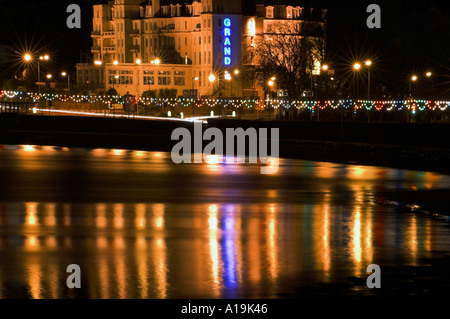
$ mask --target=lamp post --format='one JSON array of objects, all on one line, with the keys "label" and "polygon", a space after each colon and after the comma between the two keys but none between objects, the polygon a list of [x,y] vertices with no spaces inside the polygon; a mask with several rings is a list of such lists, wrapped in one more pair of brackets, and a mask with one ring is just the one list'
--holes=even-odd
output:
[{"label": "lamp post", "polygon": [[67,77],[68,83],[68,95],[70,95],[70,76],[67,72],[63,72],[60,74],[64,77],[68,76]]},{"label": "lamp post", "polygon": [[[158,58],[156,58],[152,60],[149,62],[153,65],[158,66],[161,64],[161,60]],[[149,78],[148,82],[149,88],[148,90],[150,91],[151,82],[150,79],[150,75]],[[157,74],[154,74],[154,78],[155,80],[155,75]],[[149,93],[150,95],[150,92]]]},{"label": "lamp post", "polygon": [[115,88],[116,79],[117,81],[119,79],[119,75],[115,75],[114,77],[113,84],[113,91]]},{"label": "lamp post", "polygon": [[327,76],[326,75],[325,88],[325,93],[327,96],[328,90],[328,76],[329,66],[328,64],[324,64],[323,66],[322,64],[322,70],[327,73],[326,74]]},{"label": "lamp post", "polygon": [[[192,77],[192,93],[194,93],[195,88],[194,85],[194,81],[199,81],[199,77]],[[195,104],[193,101],[192,106],[192,117],[194,121],[195,115]],[[191,94],[191,98],[192,96],[193,94]]]},{"label": "lamp post", "polygon": [[[25,63],[26,65],[27,63],[27,67],[26,71],[25,75],[26,74],[30,73],[28,71],[28,65],[32,60],[32,55],[28,53],[27,53],[23,55],[23,59]],[[28,77],[28,81],[27,86],[28,88],[29,81],[30,77]]]},{"label": "lamp post", "polygon": [[211,73],[208,78],[208,79],[211,84],[215,83],[215,82],[217,79],[217,77],[213,74]]},{"label": "lamp post", "polygon": [[359,62],[355,62],[353,66],[354,73],[353,78],[354,76],[354,88],[353,105],[354,109],[352,114],[352,118],[355,116],[356,106],[355,102],[357,101],[359,91],[358,89],[357,72],[359,72],[361,70],[362,66]]},{"label": "lamp post", "polygon": [[355,71],[354,76],[354,98],[356,101],[358,93],[357,83],[358,83],[356,79],[356,72],[360,71],[362,67],[362,65],[358,62],[353,65],[353,70]]},{"label": "lamp post", "polygon": [[99,83],[101,83],[104,88],[105,91],[107,91],[107,83],[108,79],[104,68],[103,67],[103,62],[100,60],[95,60],[94,63],[94,65],[98,67],[102,67],[101,70],[101,72],[99,72]]},{"label": "lamp post", "polygon": [[373,62],[371,60],[367,60],[366,59],[365,64],[368,69],[368,92],[367,94],[368,98],[366,99],[370,100],[371,96],[370,91],[371,93],[371,71],[370,67],[371,67]]},{"label": "lamp post", "polygon": [[[270,111],[268,103],[270,98],[271,90],[272,88],[275,84],[276,77],[271,77],[267,83],[268,85],[268,95],[266,103],[267,107],[269,111],[269,120],[270,118]],[[274,116],[274,112],[273,110],[273,114]]]},{"label": "lamp post", "polygon": [[419,78],[415,75],[413,75],[410,80],[409,91],[410,97],[412,97],[412,85],[414,81],[415,83],[418,79]]},{"label": "lamp post", "polygon": [[40,61],[48,61],[50,59],[49,55],[43,55],[45,56],[40,56],[38,62],[38,78],[39,86],[38,84],[39,90],[39,96],[41,92],[40,84],[41,82],[40,69]]},{"label": "lamp post", "polygon": [[[139,81],[140,75],[140,68],[137,68],[137,73],[136,75],[137,79],[136,84],[137,82],[139,86],[139,90],[137,91],[140,91],[141,83],[140,79]],[[143,61],[139,58],[138,57],[135,61],[136,65],[140,66],[142,62]],[[140,93],[139,95],[141,95]]]},{"label": "lamp post", "polygon": [[237,92],[236,97],[239,98],[240,86],[240,79],[239,74],[240,76],[240,71],[239,69],[235,69],[233,72],[238,81],[237,86]]},{"label": "lamp post", "polygon": [[428,71],[425,75],[427,75],[425,76],[431,80],[431,98],[433,101],[434,95],[434,85],[432,76],[433,76],[432,72]]},{"label": "lamp post", "polygon": [[[219,92],[220,90],[220,82],[219,78],[215,76],[215,75],[211,73],[208,78],[209,82],[213,85],[216,81],[217,80],[219,87]],[[220,113],[220,108],[218,113],[219,115]],[[217,103],[219,107],[220,107],[219,103]],[[213,91],[214,93],[214,89],[213,87]],[[220,96],[220,91],[219,94]]]}]

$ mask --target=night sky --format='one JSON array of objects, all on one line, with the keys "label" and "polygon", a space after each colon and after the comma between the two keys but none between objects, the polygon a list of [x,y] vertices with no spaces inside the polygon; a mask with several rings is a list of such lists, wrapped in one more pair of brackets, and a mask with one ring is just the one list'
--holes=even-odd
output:
[{"label": "night sky", "polygon": [[[446,1],[398,1],[392,0],[348,1],[322,0],[320,1],[298,1],[302,5],[329,9],[328,16],[327,45],[327,61],[336,71],[344,72],[354,60],[370,58],[374,60],[373,78],[375,82],[385,82],[387,86],[398,87],[407,85],[410,75],[414,73],[420,74],[429,69],[436,75],[436,84],[448,96],[450,61],[450,30],[449,11],[445,8]],[[7,78],[19,70],[20,52],[30,49],[50,53],[53,58],[49,67],[57,70],[72,68],[89,54],[91,43],[90,33],[92,29],[92,6],[98,0],[0,0],[0,79]],[[67,29],[66,22],[68,15],[66,8],[71,2],[81,5],[83,18],[82,29]],[[377,3],[382,8],[382,28],[370,30],[366,25],[367,16],[366,9],[370,3]]]}]

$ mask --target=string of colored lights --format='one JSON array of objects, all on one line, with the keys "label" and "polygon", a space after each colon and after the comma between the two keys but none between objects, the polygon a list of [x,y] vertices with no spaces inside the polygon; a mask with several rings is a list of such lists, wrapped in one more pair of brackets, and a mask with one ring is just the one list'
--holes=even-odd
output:
[{"label": "string of colored lights", "polygon": [[[420,99],[381,101],[383,100],[358,100],[354,101],[350,99],[338,100],[295,100],[291,101],[287,100],[277,99],[260,100],[256,99],[223,99],[225,98],[211,99],[203,98],[195,100],[191,98],[151,98],[141,97],[135,99],[141,106],[170,107],[178,107],[183,108],[192,107],[193,103],[197,107],[207,107],[211,108],[220,107],[243,108],[264,110],[269,107],[274,109],[283,108],[288,109],[292,108],[309,110],[313,112],[331,109],[336,110],[341,108],[345,110],[351,109],[356,112],[359,110],[365,111],[369,111],[373,110],[378,111],[397,111],[408,110],[414,112],[422,112],[427,110],[434,111],[445,111],[450,109],[450,101],[433,101]],[[0,99],[8,99],[28,100],[33,102],[37,102],[42,98],[48,101],[55,101],[75,103],[102,103],[108,106],[115,104],[119,104],[123,102],[123,97],[119,96],[75,95],[54,94],[46,93],[41,94],[24,92],[7,91],[0,91]]]}]

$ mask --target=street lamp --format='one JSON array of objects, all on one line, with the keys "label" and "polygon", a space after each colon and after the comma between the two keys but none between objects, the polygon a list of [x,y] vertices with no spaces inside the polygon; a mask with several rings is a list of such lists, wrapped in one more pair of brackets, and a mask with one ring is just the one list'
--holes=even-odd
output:
[{"label": "street lamp", "polygon": [[112,62],[114,63],[113,64],[116,66],[120,63],[116,60]]},{"label": "street lamp", "polygon": [[48,61],[50,59],[49,55],[45,54],[47,55],[41,56],[39,57],[38,64],[38,78],[39,86],[38,84],[39,88],[39,94],[41,93],[40,82],[41,84],[40,68],[40,61]]},{"label": "street lamp", "polygon": [[[239,74],[240,76],[240,71],[239,69],[235,69],[233,72],[235,76],[236,77],[238,82],[237,85],[237,93],[236,97],[239,98],[240,86],[240,81]],[[232,92],[231,94],[233,94]]]},{"label": "street lamp", "polygon": [[[211,73],[208,78],[208,79],[211,84],[215,83],[216,79],[218,81],[219,89],[219,98],[220,96],[220,78],[216,77],[215,75]],[[220,114],[220,105],[221,104],[217,103],[218,107],[218,117]],[[213,94],[214,92],[214,86],[213,88]],[[214,112],[210,113],[213,114],[213,113]]]},{"label": "street lamp", "polygon": [[209,76],[209,78],[208,78],[210,83],[214,83],[216,80],[216,76],[215,75],[211,73]]},{"label": "street lamp", "polygon": [[[25,63],[25,65],[26,63],[28,68],[28,64],[32,61],[32,55],[28,53],[26,53],[23,55],[23,59]],[[28,73],[28,69],[24,69],[27,71],[23,73],[25,74],[24,78],[25,78],[29,72]],[[27,78],[30,79],[30,77]]]},{"label": "street lamp", "polygon": [[323,64],[325,65],[322,65],[322,70],[324,71],[328,71],[329,67],[327,64]]},{"label": "street lamp", "polygon": [[115,75],[114,77],[113,84],[113,91],[115,88],[116,79],[117,81],[119,79],[119,75]]},{"label": "street lamp", "polygon": [[431,79],[431,98],[433,98],[434,85],[432,75],[433,75],[432,72],[429,71],[425,74],[427,78]]},{"label": "street lamp", "polygon": [[30,62],[32,61],[32,57],[30,53],[29,55],[28,53],[24,55],[23,58],[25,62]]},{"label": "street lamp", "polygon": [[356,100],[358,94],[358,90],[357,83],[358,83],[356,79],[356,72],[360,71],[362,67],[361,63],[357,62],[353,64],[353,70],[355,71],[354,76],[354,99]]},{"label": "street lamp", "polygon": [[412,83],[417,81],[418,79],[417,75],[413,75],[410,80],[411,80],[410,83],[410,96],[412,96]]},{"label": "street lamp", "polygon": [[268,81],[267,83],[269,88],[268,89],[269,93],[268,91],[266,102],[267,109],[269,110],[269,120],[270,118],[270,110],[268,106],[268,104],[270,97],[270,93],[272,88],[275,84],[276,77],[271,77]]},{"label": "street lamp", "polygon": [[136,61],[136,64],[140,65],[142,63],[141,59],[137,58],[139,59],[136,59],[135,63]]},{"label": "street lamp", "polygon": [[371,60],[367,60],[366,59],[365,64],[368,69],[368,100],[370,100],[370,96],[371,82],[370,83],[371,79],[371,71],[370,67],[371,67],[373,63]]},{"label": "street lamp", "polygon": [[63,72],[60,74],[64,77],[68,76],[67,77],[68,81],[68,95],[70,95],[70,76],[67,72]]},{"label": "street lamp", "polygon": [[48,74],[46,75],[47,79],[50,79],[48,80],[52,79],[52,75],[51,74]]},{"label": "street lamp", "polygon": [[196,89],[194,87],[194,81],[199,81],[199,77],[193,77],[192,80],[192,90]]}]

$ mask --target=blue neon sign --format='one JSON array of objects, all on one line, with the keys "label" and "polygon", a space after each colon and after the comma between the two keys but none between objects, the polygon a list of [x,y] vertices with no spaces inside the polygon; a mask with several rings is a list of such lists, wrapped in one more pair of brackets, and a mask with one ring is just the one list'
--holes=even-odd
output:
[{"label": "blue neon sign", "polygon": [[228,66],[231,65],[232,61],[232,52],[231,43],[232,45],[231,38],[232,33],[231,31],[231,27],[232,23],[230,18],[226,18],[225,20],[224,18],[224,27],[225,25],[224,32],[224,65]]}]

